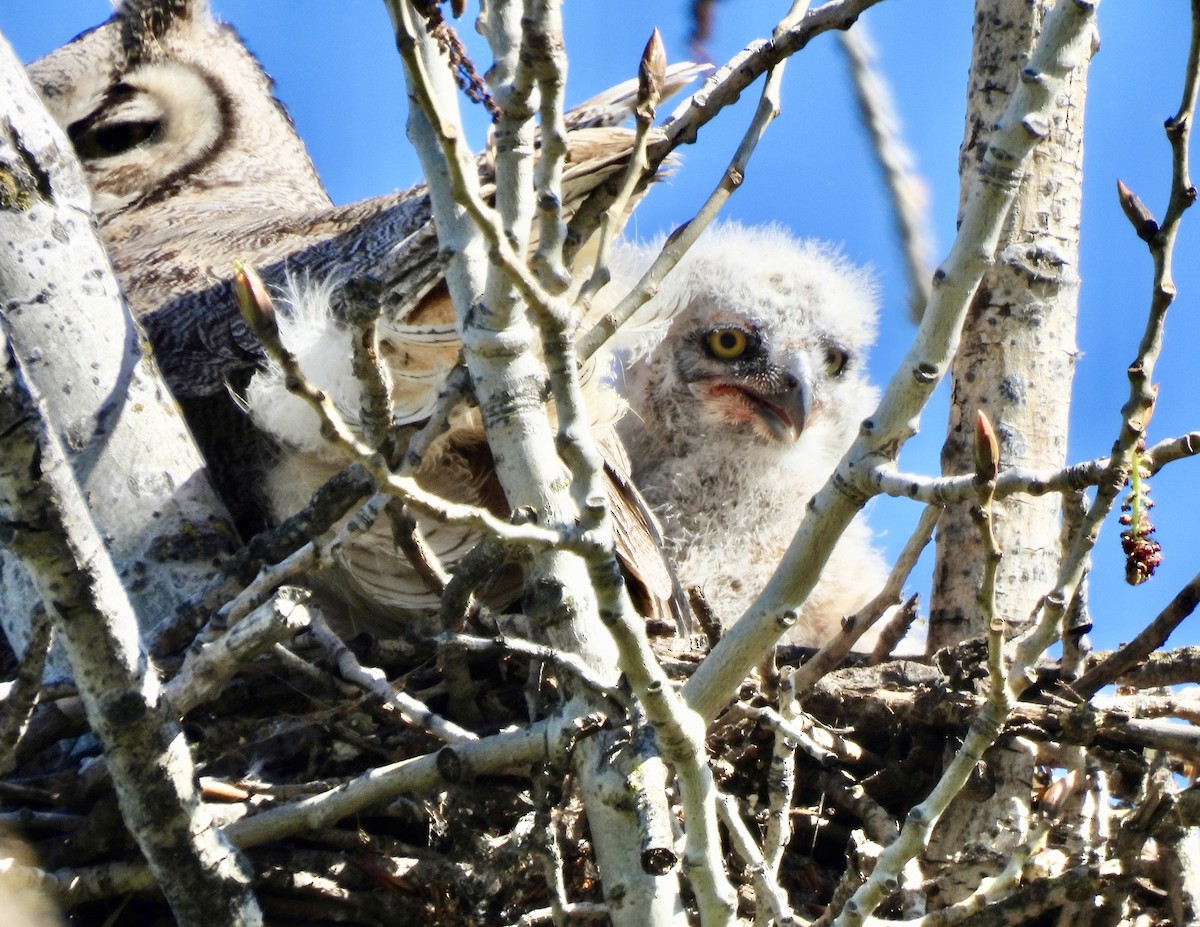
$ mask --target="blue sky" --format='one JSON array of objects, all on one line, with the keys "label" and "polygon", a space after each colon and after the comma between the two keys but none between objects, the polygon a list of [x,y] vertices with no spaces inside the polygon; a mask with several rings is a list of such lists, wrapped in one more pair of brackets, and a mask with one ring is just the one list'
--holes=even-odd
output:
[{"label": "blue sky", "polygon": [[[1110,0],[1099,7],[1102,47],[1092,66],[1087,118],[1078,364],[1070,439],[1072,461],[1105,455],[1112,445],[1128,386],[1123,372],[1134,355],[1150,293],[1151,260],[1120,212],[1113,187],[1120,176],[1161,216],[1170,178],[1169,150],[1160,127],[1179,102],[1191,18],[1186,3],[1122,3]],[[218,15],[235,24],[273,77],[335,201],[347,202],[410,185],[420,179],[416,160],[405,139],[402,78],[383,4],[376,0],[319,3],[312,0],[212,0]],[[884,193],[855,116],[845,65],[833,36],[824,36],[792,60],[785,80],[782,116],[770,130],[725,214],[746,222],[780,221],[800,234],[838,242],[853,259],[874,266],[884,292],[881,338],[871,363],[875,381],[884,383],[913,338],[905,313],[906,284]],[[957,158],[961,140],[973,15],[968,0],[893,0],[866,13],[917,161],[930,186],[937,258],[944,256],[953,236],[958,193]],[[1116,522],[1105,528],[1091,581],[1096,646],[1110,647],[1135,634],[1200,568],[1200,528],[1193,485],[1200,461],[1171,466],[1154,480],[1155,517],[1166,560],[1155,579],[1137,589],[1125,586]],[[637,58],[653,26],[661,28],[671,61],[687,57],[687,1],[578,0],[566,5],[566,40],[571,62],[567,99],[577,102],[636,73]],[[1168,341],[1155,378],[1162,387],[1150,442],[1200,428],[1198,369],[1186,345],[1200,343],[1200,264],[1196,251],[1200,209],[1183,224],[1174,272],[1180,294],[1168,322]],[[754,87],[740,105],[703,131],[698,144],[684,151],[684,166],[644,202],[630,228],[647,237],[690,218],[723,171],[755,102]],[[32,60],[109,15],[107,0],[10,0],[0,10],[0,28],[23,60]],[[721,62],[753,38],[767,35],[786,3],[719,3],[711,56]],[[945,421],[944,399],[923,415],[922,432],[902,453],[904,470],[935,474]],[[918,514],[914,503],[878,499],[869,512],[890,551],[899,550]],[[1200,624],[1184,625],[1171,643],[1200,643]],[[926,589],[929,557],[911,585]],[[473,40],[470,21],[460,31]]]}]

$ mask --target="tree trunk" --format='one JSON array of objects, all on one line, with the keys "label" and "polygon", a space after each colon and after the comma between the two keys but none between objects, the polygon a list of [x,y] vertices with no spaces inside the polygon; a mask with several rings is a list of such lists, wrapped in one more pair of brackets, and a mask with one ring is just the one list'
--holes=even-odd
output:
[{"label": "tree trunk", "polygon": [[[165,619],[215,578],[215,563],[234,549],[237,534],[209,483],[203,463],[175,402],[145,352],[143,338],[127,312],[107,255],[91,221],[90,195],[67,138],[45,112],[12,50],[0,39],[0,99],[6,102],[0,137],[0,312],[14,347],[43,399],[105,544],[130,595],[143,631]],[[0,617],[14,648],[20,651],[34,601],[17,559],[0,553]]]},{"label": "tree trunk", "polygon": [[[1059,467],[1065,464],[1079,286],[1078,260],[1082,178],[1082,136],[1087,62],[1070,77],[1047,139],[1033,151],[1031,168],[1020,187],[997,258],[974,298],[952,369],[952,398],[948,433],[942,454],[943,474],[972,473],[976,410],[983,410],[994,424],[1000,445],[1001,467]],[[978,774],[981,792],[962,796],[952,805],[930,844],[929,862],[938,868],[942,890],[932,904],[939,907],[969,894],[982,878],[999,872],[1008,853],[1026,838],[1034,760],[1033,745],[1013,737],[990,750]],[[960,156],[961,191],[964,197],[980,168],[990,131],[1010,97],[1052,0],[977,0],[965,137]],[[1015,495],[996,503],[993,522],[1002,556],[996,581],[996,612],[1009,638],[1029,622],[1041,596],[1054,586],[1059,555],[1061,496],[1052,492],[1043,496]],[[966,506],[950,507],[939,524],[928,645],[930,652],[985,633],[984,619],[976,603],[985,561],[980,533]]]},{"label": "tree trunk", "polygon": [[104,746],[104,758],[126,823],[181,925],[251,927],[262,924],[261,910],[249,888],[249,871],[200,805],[188,746],[177,724],[168,715],[158,674],[139,645],[135,615],[52,428],[5,331],[0,328],[0,431],[5,437],[0,449],[0,523],[48,608],[67,655],[93,731]]},{"label": "tree trunk", "polygon": [[[1081,67],[1069,82],[1069,99],[1064,101],[1047,139],[1034,150],[1031,169],[1018,191],[1005,240],[975,297],[952,369],[952,400],[947,438],[942,453],[943,474],[972,473],[975,410],[983,410],[995,425],[1000,444],[1002,467],[1058,467],[1065,464],[1070,393],[1076,353],[1075,334],[1079,285],[1078,252],[1082,181],[1082,137],[1086,71]],[[978,0],[965,135],[960,157],[961,191],[970,189],[993,124],[1007,102],[1051,0]],[[1003,556],[997,581],[997,612],[1009,625],[1008,636],[1028,620],[1041,595],[1052,586],[1058,559],[1060,496],[1052,493],[1039,497],[1013,496],[996,504],[995,527]],[[949,509],[939,526],[929,646],[930,651],[985,632],[975,603],[983,568],[980,534],[964,506]]]}]

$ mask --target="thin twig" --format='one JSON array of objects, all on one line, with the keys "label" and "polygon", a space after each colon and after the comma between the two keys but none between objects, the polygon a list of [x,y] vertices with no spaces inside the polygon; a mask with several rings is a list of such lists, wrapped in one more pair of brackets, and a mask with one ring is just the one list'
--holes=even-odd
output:
[{"label": "thin twig", "polygon": [[850,652],[858,638],[888,609],[898,603],[904,585],[931,538],[942,510],[940,506],[927,506],[891,570],[883,589],[868,603],[846,622],[842,632],[829,640],[797,670],[795,681],[796,690],[800,695],[808,691],[825,675],[841,663]]},{"label": "thin twig", "polygon": [[932,291],[932,271],[935,258],[933,240],[929,225],[928,188],[915,166],[915,157],[903,138],[901,123],[886,79],[876,66],[877,54],[864,20],[860,19],[853,27],[839,33],[840,43],[848,59],[862,120],[871,138],[873,151],[881,169],[892,203],[894,219],[903,249],[909,281],[910,318],[919,323]]},{"label": "thin twig", "polygon": [[1193,613],[1200,601],[1200,574],[1197,574],[1181,589],[1167,606],[1133,639],[1086,672],[1071,684],[1071,688],[1085,698],[1092,696],[1106,685],[1110,684],[1125,676],[1165,643],[1171,633],[1182,621]]},{"label": "thin twig", "polygon": [[734,850],[745,864],[755,888],[755,896],[757,903],[763,906],[769,914],[770,922],[778,927],[787,927],[798,924],[788,903],[786,894],[770,871],[761,851],[743,820],[735,797],[723,794],[718,798],[718,811],[729,835]]},{"label": "thin twig", "polygon": [[508,636],[493,638],[481,638],[463,634],[443,633],[434,640],[439,647],[448,647],[476,653],[486,653],[494,651],[501,653],[512,653],[553,665],[573,675],[585,685],[611,700],[626,713],[632,708],[628,695],[618,686],[607,684],[588,667],[579,656],[550,647]]},{"label": "thin twig", "polygon": [[464,729],[434,712],[421,702],[405,692],[394,689],[381,669],[370,667],[363,667],[349,648],[318,614],[314,614],[309,631],[323,648],[343,679],[379,698],[385,707],[396,710],[407,723],[417,727],[448,744],[478,742],[478,735]]},{"label": "thin twig", "polygon": [[8,683],[0,708],[0,776],[8,775],[17,767],[16,749],[32,715],[42,683],[42,677],[53,639],[53,624],[44,606],[40,602],[34,609],[15,679]]}]

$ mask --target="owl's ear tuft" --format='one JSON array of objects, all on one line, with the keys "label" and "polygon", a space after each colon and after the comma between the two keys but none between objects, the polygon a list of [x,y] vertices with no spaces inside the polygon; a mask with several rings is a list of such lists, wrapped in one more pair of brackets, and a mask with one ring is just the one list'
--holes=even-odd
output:
[{"label": "owl's ear tuft", "polygon": [[121,0],[116,9],[115,18],[121,22],[124,45],[136,61],[142,51],[172,32],[189,29],[198,23],[210,23],[212,19],[208,0]]}]

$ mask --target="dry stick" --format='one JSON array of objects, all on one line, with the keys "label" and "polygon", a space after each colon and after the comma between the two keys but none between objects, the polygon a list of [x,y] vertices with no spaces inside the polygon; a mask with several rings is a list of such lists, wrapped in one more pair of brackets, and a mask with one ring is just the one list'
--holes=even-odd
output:
[{"label": "dry stick", "polygon": [[[577,300],[581,313],[585,316],[596,293],[610,281],[611,275],[609,264],[611,246],[625,225],[627,207],[638,185],[643,179],[647,161],[646,153],[649,131],[652,126],[665,78],[666,58],[660,34],[656,27],[644,50],[639,71],[639,95],[635,111],[635,133],[632,151],[616,197],[606,211],[601,221],[596,258],[591,275],[581,288]],[[584,360],[591,356],[585,352]]]},{"label": "dry stick", "polygon": [[1135,884],[1132,877],[1121,877],[1111,863],[1100,868],[1081,864],[1058,875],[1028,882],[1012,894],[991,904],[985,909],[967,917],[958,923],[957,927],[1003,927],[1034,922],[1038,916],[1062,907],[1077,898],[1090,898],[1094,897],[1117,898],[1126,897]]},{"label": "dry stick", "polygon": [[[336,787],[238,820],[223,828],[224,836],[236,847],[244,849],[305,832],[322,830],[342,819],[401,795],[431,793],[468,774],[480,775],[535,763],[556,761],[558,751],[573,735],[568,731],[580,728],[581,722],[550,718],[523,728],[444,748],[438,752],[371,769]],[[140,863],[117,863],[45,874],[47,888],[69,907],[91,900],[152,888],[154,881],[145,865]]]},{"label": "dry stick", "polygon": [[351,321],[357,329],[356,336],[352,340],[352,369],[362,388],[361,411],[361,424],[365,443],[373,448],[378,449],[386,437],[393,417],[393,406],[391,396],[392,383],[389,367],[379,358],[377,319],[382,307],[376,304],[369,313],[366,307],[355,307],[354,316]]},{"label": "dry stick", "polygon": [[261,653],[286,639],[293,637],[309,626],[309,615],[306,605],[310,592],[294,587],[285,587],[217,640],[189,654],[178,674],[164,686],[164,695],[176,717],[182,717],[199,705],[217,696],[226,683],[242,667]]},{"label": "dry stick", "polygon": [[1123,712],[1136,717],[1174,717],[1188,721],[1193,724],[1200,723],[1200,699],[1191,689],[1181,693],[1174,693],[1163,695],[1145,694],[1138,692],[1113,696],[1096,696],[1089,701],[1099,710],[1106,711]]},{"label": "dry stick", "polygon": [[1097,711],[1094,717],[1087,719],[1097,724],[1093,737],[1141,749],[1151,749],[1183,758],[1193,764],[1200,763],[1200,729],[1192,725],[1182,725],[1169,721],[1131,719],[1126,712],[1107,712]]},{"label": "dry stick", "polygon": [[424,703],[402,691],[394,690],[381,669],[362,666],[353,653],[318,613],[313,613],[309,631],[326,652],[343,679],[379,698],[385,707],[395,710],[409,724],[449,744],[469,743],[479,740],[477,735],[442,717],[428,708]]},{"label": "dry stick", "polygon": [[646,715],[635,707],[632,714],[633,742],[631,751],[633,768],[627,776],[633,794],[639,839],[639,861],[643,871],[654,876],[664,876],[674,869],[679,860],[675,847],[674,827],[675,816],[665,798],[670,778],[670,773],[655,742],[653,729],[647,722]]},{"label": "dry stick", "polygon": [[442,628],[449,629],[461,628],[471,616],[479,618],[489,627],[499,627],[499,620],[484,608],[474,596],[474,592],[501,568],[508,555],[503,546],[491,539],[484,539],[456,563],[454,574],[450,576],[441,593],[441,604],[439,610],[439,621]]},{"label": "dry stick", "polygon": [[242,620],[249,612],[266,602],[279,587],[290,580],[304,577],[333,565],[339,548],[355,536],[368,531],[392,496],[378,492],[360,506],[358,510],[329,542],[309,541],[280,562],[264,564],[254,579],[216,612],[193,644],[193,648],[213,639]]},{"label": "dry stick", "polygon": [[1078,679],[1071,683],[1071,688],[1084,698],[1089,698],[1103,687],[1128,674],[1166,642],[1169,636],[1182,621],[1193,613],[1200,601],[1200,574],[1197,574],[1179,591],[1171,601],[1136,637],[1087,671]]},{"label": "dry stick", "polygon": [[314,542],[310,541],[278,563],[264,565],[254,579],[216,612],[192,646],[204,643],[206,639],[210,640],[245,618],[249,613],[263,604],[283,585],[293,579],[300,579],[328,566],[332,562],[328,548],[322,549]]},{"label": "dry stick", "polygon": [[863,825],[865,833],[881,847],[899,835],[899,825],[892,815],[868,794],[862,784],[854,781],[843,771],[823,772],[818,781],[823,793],[828,795],[833,802],[855,815]]},{"label": "dry stick", "polygon": [[[1003,870],[996,876],[982,880],[980,886],[970,896],[939,910],[911,920],[895,921],[879,918],[870,918],[867,923],[872,927],[953,927],[962,923],[969,917],[998,903],[1020,882],[1023,867],[1029,857],[1044,846],[1049,827],[1043,822],[1035,828],[1029,841],[1012,852]],[[1006,921],[1003,923],[1017,923],[1017,921]]]},{"label": "dry stick", "polygon": [[[1050,492],[1067,493],[1077,492],[1097,485],[1110,474],[1111,458],[1102,457],[1057,469],[1007,468],[997,478],[995,496],[999,499],[1018,493],[1040,496]],[[909,498],[930,504],[948,505],[968,500],[975,495],[974,475],[931,477],[897,471],[890,462],[874,468],[866,478],[871,491],[894,497]],[[1152,476],[1168,464],[1200,453],[1200,432],[1193,432],[1158,443],[1142,457]]]},{"label": "dry stick", "polygon": [[798,923],[788,903],[786,893],[779,885],[767,862],[742,818],[736,799],[732,795],[721,794],[718,799],[718,811],[729,835],[734,852],[741,858],[750,874],[759,911],[765,913],[767,919],[760,921],[779,927],[789,927]]},{"label": "dry stick", "polygon": [[251,568],[276,563],[293,555],[314,537],[325,533],[371,492],[373,486],[368,473],[353,463],[328,480],[315,492],[307,505],[277,526],[258,533],[223,566],[224,576],[190,600],[172,616],[155,626],[146,636],[147,649],[154,657],[162,657],[176,652],[190,642],[205,621],[218,609],[243,590],[246,584],[244,577]]},{"label": "dry stick", "polygon": [[898,644],[902,641],[919,617],[919,593],[914,593],[895,609],[887,620],[881,627],[875,645],[866,662],[867,666],[875,666],[886,661],[892,654]]},{"label": "dry stick", "polygon": [[[1091,570],[1090,561],[1085,567],[1084,574],[1065,615],[1062,631],[1063,650],[1059,668],[1062,679],[1069,680],[1078,678],[1092,647],[1086,633],[1092,625],[1087,603],[1088,597],[1087,575]],[[1062,504],[1062,520],[1059,543],[1062,550],[1066,550],[1081,529],[1089,502],[1083,491],[1063,495]]]},{"label": "dry stick", "polygon": [[[791,838],[791,825],[790,810],[794,793],[796,768],[795,754],[797,742],[786,733],[782,726],[777,726],[774,732],[772,756],[767,778],[768,798],[767,823],[763,849],[767,870],[771,878],[777,879],[785,850]],[[795,722],[801,708],[796,700],[795,669],[788,667],[781,674],[778,696],[779,716],[786,722]],[[756,912],[756,923],[760,918]]]},{"label": "dry stick", "polygon": [[[1124,685],[1139,688],[1148,688],[1187,684],[1200,684],[1200,646],[1179,647],[1168,651],[1151,653],[1141,664],[1126,671],[1114,681]],[[1109,658],[1113,653],[1093,654],[1093,659]]]},{"label": "dry stick", "polygon": [[[1172,808],[1171,781],[1172,777],[1163,756],[1148,756],[1149,767],[1143,775],[1142,790],[1131,812],[1125,815],[1115,841],[1114,862],[1123,874],[1132,875],[1139,871],[1139,863],[1145,854],[1145,847]],[[1119,911],[1124,924],[1132,915],[1132,899],[1126,896],[1105,897],[1106,907],[1115,914]],[[1109,923],[1117,919],[1114,917],[1101,923]]]},{"label": "dry stick", "polygon": [[926,507],[890,572],[883,588],[872,600],[846,621],[841,632],[826,643],[796,671],[795,684],[797,693],[802,694],[810,690],[817,682],[841,663],[850,652],[858,638],[889,608],[899,602],[902,589],[924,549],[928,545],[942,510],[940,506],[931,505]]},{"label": "dry stick", "polygon": [[[1070,828],[1074,831],[1067,840],[1075,839],[1073,848],[1081,857],[1084,864],[1099,867],[1104,861],[1111,834],[1110,820],[1113,806],[1103,766],[1083,748],[1068,749],[1068,768],[1072,771],[1054,785],[1070,780],[1079,794],[1067,796],[1066,801],[1053,801],[1047,793],[1041,805],[1043,813],[1060,821],[1069,820],[1068,815],[1074,814],[1079,823]],[[1063,927],[1079,924],[1083,927],[1097,927],[1092,898],[1088,897],[1063,906],[1058,915],[1057,924]]]},{"label": "dry stick", "polygon": [[402,552],[431,593],[441,597],[452,577],[427,542],[416,519],[398,499],[389,499],[384,509],[391,523],[393,541],[398,549]]},{"label": "dry stick", "polygon": [[815,761],[827,767],[836,767],[838,763],[852,763],[859,764],[870,761],[882,765],[883,759],[866,752],[857,744],[833,732],[802,711],[796,711],[793,718],[786,717],[767,706],[739,705],[736,710],[769,726],[791,740]]},{"label": "dry stick", "polygon": [[[564,917],[568,917],[575,921],[581,922],[585,919],[598,921],[609,917],[610,911],[607,905],[599,903],[583,902],[576,902],[563,906],[562,913]],[[551,923],[558,924],[556,917],[556,909],[550,908],[534,909],[522,915],[513,927],[535,927],[542,924]]]},{"label": "dry stick", "polygon": [[17,767],[16,749],[32,715],[41,686],[43,673],[50,650],[53,627],[51,619],[44,606],[39,604],[34,610],[24,649],[15,679],[5,685],[7,689],[0,704],[0,776],[6,776]]},{"label": "dry stick", "polygon": [[929,226],[929,195],[927,186],[915,167],[915,157],[904,141],[900,120],[886,79],[876,66],[877,53],[864,20],[859,20],[853,27],[840,33],[840,44],[848,59],[861,116],[872,141],[872,149],[882,171],[892,204],[894,218],[903,249],[909,281],[910,316],[914,322],[919,322],[931,295],[931,277],[934,260],[933,238]]},{"label": "dry stick", "polygon": [[535,803],[535,832],[539,837],[538,853],[542,858],[544,879],[550,891],[554,923],[559,927],[565,923],[565,909],[569,905],[561,843],[559,836],[560,814],[552,799],[548,770],[543,768],[534,772],[532,787],[533,798]]},{"label": "dry stick", "polygon": [[546,646],[505,635],[497,638],[483,638],[447,632],[434,639],[435,644],[477,653],[494,651],[514,653],[535,660],[553,665],[572,674],[585,685],[611,700],[625,712],[631,710],[630,699],[620,686],[606,683],[577,655]]}]

